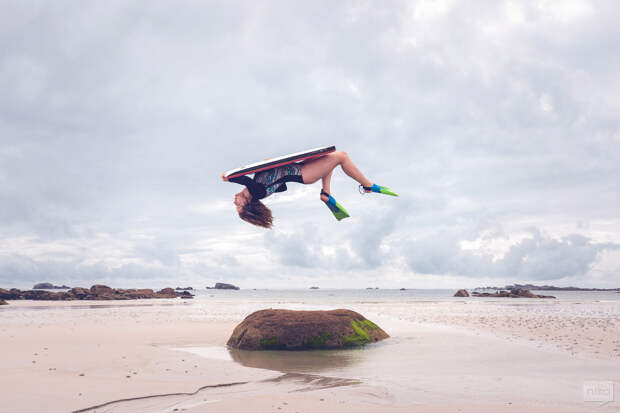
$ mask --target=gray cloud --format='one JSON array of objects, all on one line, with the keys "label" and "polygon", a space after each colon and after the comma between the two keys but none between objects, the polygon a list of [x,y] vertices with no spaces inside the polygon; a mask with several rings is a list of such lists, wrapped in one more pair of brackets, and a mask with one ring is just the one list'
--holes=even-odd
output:
[{"label": "gray cloud", "polygon": [[344,237],[332,238],[330,233],[313,224],[308,224],[293,233],[281,233],[277,231],[268,232],[264,236],[264,245],[267,251],[276,259],[278,264],[285,266],[299,267],[309,269],[314,269],[319,273],[360,269],[363,261],[358,255],[349,250]]},{"label": "gray cloud", "polygon": [[554,239],[537,231],[532,231],[530,236],[512,245],[502,257],[497,258],[487,253],[462,249],[458,234],[440,233],[408,244],[404,253],[408,264],[413,271],[423,274],[448,274],[472,277],[494,277],[532,281],[539,280],[553,280],[586,275],[601,252],[620,249],[620,244],[593,244],[590,239],[578,234],[571,234],[560,239]]},{"label": "gray cloud", "polygon": [[[28,286],[26,284],[52,280],[69,283],[82,282],[84,286],[89,283],[112,282],[116,279],[133,280],[140,284],[144,284],[145,280],[164,279],[170,279],[172,274],[163,268],[136,264],[127,264],[117,268],[112,268],[104,263],[88,264],[79,261],[41,260],[35,260],[25,255],[2,255],[0,262],[0,280],[11,285],[19,285]],[[57,258],[62,258],[62,254],[58,254]]]},{"label": "gray cloud", "polygon": [[[402,222],[408,211],[408,206],[412,203],[406,199],[392,199],[392,206],[377,209],[375,205],[374,211],[361,211],[348,210],[355,217],[347,219],[354,222],[346,227],[341,229],[333,227],[329,229],[313,224],[308,224],[290,233],[282,233],[278,231],[267,232],[264,236],[264,246],[282,265],[306,268],[317,268],[327,272],[335,270],[342,271],[352,271],[369,270],[379,268],[385,263],[389,263],[395,255],[390,243],[385,241],[396,229],[398,224]],[[364,203],[359,203],[357,208],[362,208]],[[365,195],[369,197],[376,197],[379,195]],[[330,215],[329,211],[323,214]]]}]

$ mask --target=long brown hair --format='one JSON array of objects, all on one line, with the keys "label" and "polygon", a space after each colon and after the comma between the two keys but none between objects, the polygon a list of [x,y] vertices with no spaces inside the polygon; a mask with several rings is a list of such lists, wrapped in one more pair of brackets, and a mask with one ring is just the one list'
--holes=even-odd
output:
[{"label": "long brown hair", "polygon": [[246,204],[239,213],[240,218],[245,221],[254,225],[259,226],[266,228],[271,228],[273,224],[273,219],[271,210],[258,200],[253,200]]}]

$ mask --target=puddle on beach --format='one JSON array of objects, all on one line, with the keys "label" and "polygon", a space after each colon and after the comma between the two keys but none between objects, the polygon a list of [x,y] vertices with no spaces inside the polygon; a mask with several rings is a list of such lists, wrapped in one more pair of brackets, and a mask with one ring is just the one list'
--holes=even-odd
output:
[{"label": "puddle on beach", "polygon": [[[354,349],[339,350],[283,351],[255,351],[231,350],[224,347],[178,348],[207,358],[232,361],[246,367],[272,370],[288,374],[313,375],[333,379],[357,381],[365,385],[386,390],[391,403],[441,403],[447,399],[464,402],[475,402],[477,395],[483,388],[489,402],[522,402],[571,407],[582,406],[582,385],[585,380],[610,380],[620,383],[618,364],[610,361],[568,356],[563,353],[538,349],[524,344],[443,329],[421,327],[417,332],[403,332],[381,342]],[[553,380],[554,386],[547,386]]]},{"label": "puddle on beach", "polygon": [[208,359],[233,361],[247,367],[264,369],[288,373],[323,373],[327,371],[333,372],[345,369],[361,362],[368,357],[369,353],[384,345],[382,343],[374,343],[362,348],[358,348],[339,350],[279,351],[254,351],[230,349],[221,346],[203,347],[195,347],[173,348],[176,350],[189,352]]}]

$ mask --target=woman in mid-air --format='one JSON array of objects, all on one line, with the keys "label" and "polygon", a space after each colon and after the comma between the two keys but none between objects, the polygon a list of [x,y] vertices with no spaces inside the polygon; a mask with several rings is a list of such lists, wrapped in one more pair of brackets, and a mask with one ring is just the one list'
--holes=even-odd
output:
[{"label": "woman in mid-air", "polygon": [[286,182],[295,182],[305,184],[312,184],[322,179],[322,189],[319,196],[339,221],[349,216],[345,209],[330,195],[330,183],[333,169],[340,165],[345,173],[360,184],[360,190],[398,196],[387,188],[371,183],[362,173],[344,151],[336,151],[321,157],[312,159],[299,163],[294,163],[255,173],[254,179],[244,176],[229,179],[222,173],[222,180],[241,184],[247,187],[235,195],[234,200],[240,218],[249,223],[266,228],[271,228],[273,221],[272,212],[260,200],[276,192],[287,191]]}]

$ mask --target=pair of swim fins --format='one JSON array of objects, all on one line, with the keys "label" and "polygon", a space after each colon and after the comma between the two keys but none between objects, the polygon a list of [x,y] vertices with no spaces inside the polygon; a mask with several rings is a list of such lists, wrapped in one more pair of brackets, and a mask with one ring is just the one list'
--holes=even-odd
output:
[{"label": "pair of swim fins", "polygon": [[[321,190],[321,195],[325,195],[329,199],[326,201],[324,201],[327,206],[334,215],[338,221],[343,219],[349,217],[349,215],[345,209],[330,195],[326,191]],[[370,187],[359,186],[365,190],[380,193],[393,196],[399,196],[388,188],[374,184]]]}]

